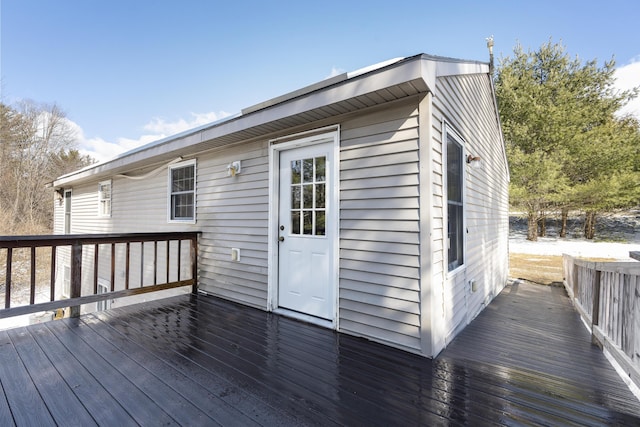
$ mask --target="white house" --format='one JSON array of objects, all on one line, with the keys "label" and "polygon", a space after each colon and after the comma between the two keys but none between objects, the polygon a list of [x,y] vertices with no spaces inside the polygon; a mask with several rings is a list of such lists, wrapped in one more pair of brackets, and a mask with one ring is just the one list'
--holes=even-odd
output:
[{"label": "white house", "polygon": [[240,114],[136,149],[111,160],[58,178],[53,185],[63,197],[55,209],[55,233],[116,233],[200,230],[199,249],[199,291],[432,357],[436,355],[506,286],[508,270],[508,170],[489,64],[419,54],[334,77],[243,110]]}]

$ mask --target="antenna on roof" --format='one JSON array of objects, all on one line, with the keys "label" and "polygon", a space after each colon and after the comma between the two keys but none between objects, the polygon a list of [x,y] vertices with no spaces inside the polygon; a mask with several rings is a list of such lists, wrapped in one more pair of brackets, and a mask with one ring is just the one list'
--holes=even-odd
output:
[{"label": "antenna on roof", "polygon": [[493,51],[494,41],[494,37],[492,34],[491,36],[486,38],[487,43],[487,47],[489,50],[489,71],[491,76],[493,76],[494,68],[494,58]]}]

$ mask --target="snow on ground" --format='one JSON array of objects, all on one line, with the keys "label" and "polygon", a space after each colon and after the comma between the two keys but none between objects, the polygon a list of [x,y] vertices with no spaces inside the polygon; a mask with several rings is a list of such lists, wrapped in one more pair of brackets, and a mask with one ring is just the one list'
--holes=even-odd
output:
[{"label": "snow on ground", "polygon": [[523,236],[511,236],[509,241],[510,253],[549,255],[557,255],[568,254],[576,257],[593,258],[609,258],[621,261],[629,261],[633,260],[629,256],[629,251],[640,251],[640,244],[636,243],[596,242],[580,239],[541,238],[536,242],[527,241]]},{"label": "snow on ground", "polygon": [[558,238],[558,231],[559,222],[557,218],[551,218],[548,222],[547,237],[540,237],[536,243],[526,240],[527,223],[525,218],[514,214],[510,218],[510,227],[509,244],[511,253],[550,255],[561,255],[565,253],[576,257],[595,258],[609,258],[621,261],[631,261],[629,251],[640,251],[640,208],[626,212],[598,217],[596,224],[596,241],[582,239],[582,218],[570,218],[568,225],[568,238]]}]

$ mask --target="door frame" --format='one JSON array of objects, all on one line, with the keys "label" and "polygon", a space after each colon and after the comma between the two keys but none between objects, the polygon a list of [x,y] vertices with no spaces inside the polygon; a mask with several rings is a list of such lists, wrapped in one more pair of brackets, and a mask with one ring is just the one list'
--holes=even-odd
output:
[{"label": "door frame", "polygon": [[[268,233],[268,281],[267,310],[282,314],[333,329],[338,329],[339,318],[338,314],[339,310],[339,210],[339,164],[340,128],[338,124],[326,127],[269,140],[269,210]],[[279,250],[278,237],[280,192],[280,152],[322,143],[333,143],[333,164],[330,177],[333,181],[333,197],[327,201],[331,207],[327,221],[334,237],[333,241],[329,242],[332,255],[329,274],[330,285],[333,289],[333,312],[332,319],[327,321],[316,317],[279,308],[278,303],[279,265]]]}]

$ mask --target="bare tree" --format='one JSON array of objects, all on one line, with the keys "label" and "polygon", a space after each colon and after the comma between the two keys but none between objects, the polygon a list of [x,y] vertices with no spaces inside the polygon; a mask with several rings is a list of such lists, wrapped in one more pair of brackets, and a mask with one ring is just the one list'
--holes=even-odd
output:
[{"label": "bare tree", "polygon": [[[41,225],[50,226],[52,195],[45,187],[46,183],[54,179],[60,171],[68,168],[58,164],[74,151],[73,159],[78,160],[79,155],[74,148],[76,134],[60,107],[53,105],[38,104],[30,101],[26,101],[13,108],[2,105],[0,139],[0,161],[2,185],[3,190],[0,194],[0,208],[9,214],[9,230],[13,230],[19,224]],[[79,157],[90,164],[90,159]]]}]

